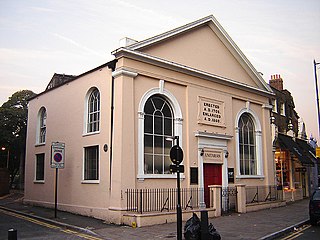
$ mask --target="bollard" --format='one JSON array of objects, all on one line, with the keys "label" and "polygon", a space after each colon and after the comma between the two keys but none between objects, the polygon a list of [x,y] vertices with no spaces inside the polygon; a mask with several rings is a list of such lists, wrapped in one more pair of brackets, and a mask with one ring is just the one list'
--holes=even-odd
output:
[{"label": "bollard", "polygon": [[17,230],[13,229],[9,229],[8,232],[8,240],[17,240]]},{"label": "bollard", "polygon": [[201,212],[201,239],[209,239],[209,235],[208,222],[208,211],[204,210],[203,210]]}]

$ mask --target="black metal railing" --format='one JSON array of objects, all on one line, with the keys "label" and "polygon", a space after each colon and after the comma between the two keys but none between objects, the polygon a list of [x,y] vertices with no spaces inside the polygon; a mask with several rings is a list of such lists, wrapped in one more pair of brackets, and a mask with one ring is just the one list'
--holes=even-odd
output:
[{"label": "black metal railing", "polygon": [[246,202],[247,204],[254,203],[282,200],[282,193],[277,188],[277,186],[270,185],[268,186],[246,186]]},{"label": "black metal railing", "polygon": [[[155,212],[172,211],[176,209],[177,201],[177,188],[170,188],[168,189],[126,189],[126,195],[127,211],[134,212],[144,213],[145,212]],[[181,198],[181,206],[183,210],[198,208],[199,206],[199,197],[202,190],[198,188],[183,188],[180,190]]]},{"label": "black metal railing", "polygon": [[222,214],[226,214],[231,212],[235,212],[236,211],[237,197],[238,192],[236,187],[223,187],[221,190],[221,210]]}]

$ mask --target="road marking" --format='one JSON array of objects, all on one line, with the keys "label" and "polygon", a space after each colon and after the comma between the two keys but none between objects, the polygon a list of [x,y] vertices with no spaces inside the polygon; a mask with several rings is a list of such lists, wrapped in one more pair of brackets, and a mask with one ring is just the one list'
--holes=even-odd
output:
[{"label": "road marking", "polygon": [[29,217],[25,216],[21,214],[16,213],[2,209],[0,209],[0,213],[1,212],[7,215],[8,215],[37,224],[48,228],[55,229],[68,234],[78,236],[78,237],[90,240],[103,240],[103,238],[101,238],[93,236],[83,233],[78,232],[73,230],[67,229],[51,224],[45,222]]},{"label": "road marking", "polygon": [[296,231],[287,236],[283,238],[280,239],[283,240],[292,240],[304,234],[302,233],[305,229],[306,230],[312,226],[310,225],[305,225],[303,226]]}]

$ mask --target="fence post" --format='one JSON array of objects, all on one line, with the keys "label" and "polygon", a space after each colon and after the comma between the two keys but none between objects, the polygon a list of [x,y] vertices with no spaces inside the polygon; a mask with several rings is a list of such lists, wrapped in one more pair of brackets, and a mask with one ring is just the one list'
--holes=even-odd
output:
[{"label": "fence post", "polygon": [[237,191],[237,208],[236,208],[238,213],[246,213],[246,194],[245,185],[243,184],[238,184],[236,185]]},{"label": "fence post", "polygon": [[[215,209],[215,213],[214,216],[217,217],[221,216],[221,196],[222,186],[220,185],[210,185],[208,186],[210,189],[210,201],[212,205],[213,208]],[[212,207],[211,206],[207,206],[210,207]]]},{"label": "fence post", "polygon": [[140,212],[142,215],[143,212],[143,208],[142,210],[143,204],[142,200],[143,202],[143,198],[142,189],[140,189],[140,202],[139,200],[140,208]]}]

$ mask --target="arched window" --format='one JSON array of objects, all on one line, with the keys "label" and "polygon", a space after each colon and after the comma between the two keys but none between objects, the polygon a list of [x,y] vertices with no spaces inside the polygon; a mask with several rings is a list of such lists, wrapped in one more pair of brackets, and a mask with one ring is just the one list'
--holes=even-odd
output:
[{"label": "arched window", "polygon": [[255,131],[255,127],[253,122],[249,114],[247,113],[243,113],[245,114],[242,114],[239,120],[238,126],[239,132],[239,140],[240,162],[240,174],[243,175],[256,175],[257,173],[257,165],[256,150]]},{"label": "arched window", "polygon": [[170,156],[170,149],[172,146],[172,142],[166,140],[166,138],[174,135],[174,118],[172,109],[170,105],[166,99],[160,95],[152,95],[146,102],[144,109],[144,174],[170,174],[169,167],[171,163]]},{"label": "arched window", "polygon": [[141,98],[138,108],[138,171],[137,178],[142,181],[146,178],[176,178],[175,174],[170,174],[169,168],[171,161],[169,156],[171,147],[174,142],[166,141],[166,137],[179,136],[180,141],[180,145],[183,149],[182,127],[183,119],[181,108],[178,101],[173,94],[164,87],[164,80],[159,80],[159,88],[153,88],[148,90]]},{"label": "arched window", "polygon": [[236,175],[237,178],[260,178],[260,179],[264,177],[263,165],[263,154],[262,135],[261,126],[258,115],[254,111],[250,109],[250,103],[248,103],[246,108],[242,109],[237,115],[235,120],[236,130],[236,168],[237,166]]},{"label": "arched window", "polygon": [[45,143],[46,139],[46,127],[47,113],[45,108],[43,107],[39,110],[38,119],[38,127],[39,125],[38,132],[37,143],[40,144],[41,144]]},{"label": "arched window", "polygon": [[100,117],[100,93],[98,89],[94,88],[91,92],[88,98],[87,103],[87,129],[86,127],[87,133],[89,133],[95,132],[99,131]]}]

